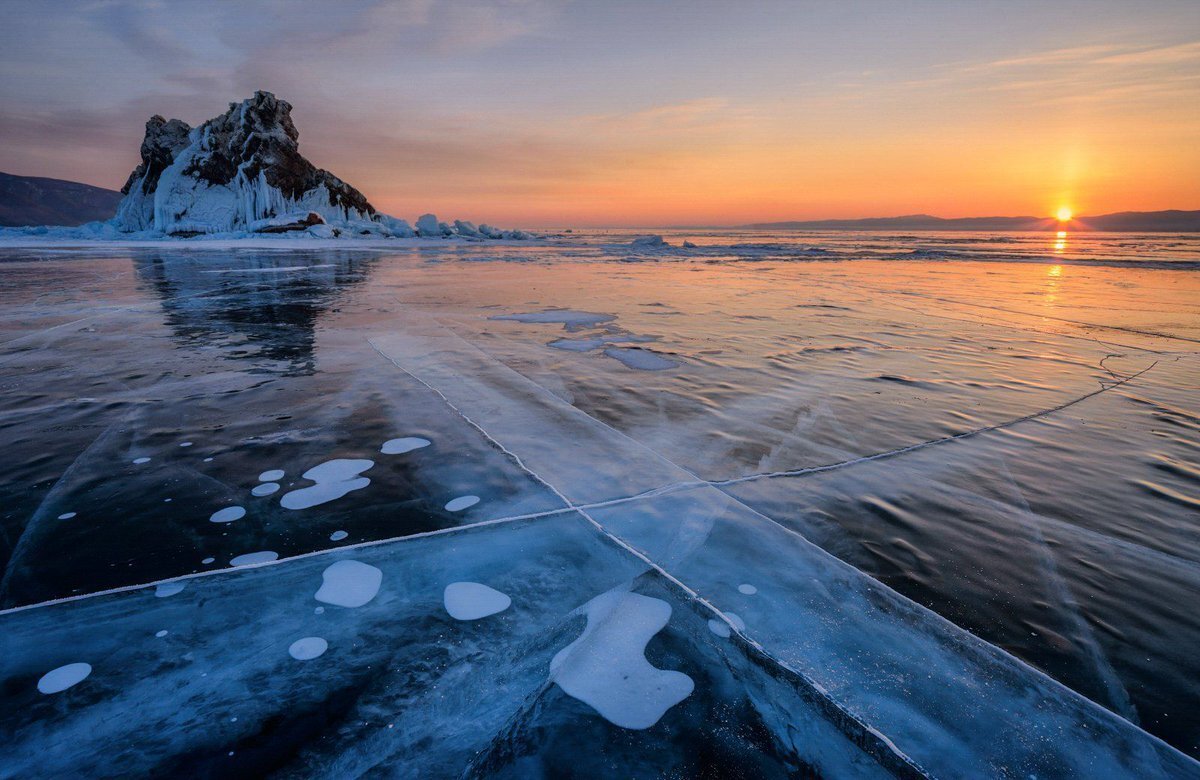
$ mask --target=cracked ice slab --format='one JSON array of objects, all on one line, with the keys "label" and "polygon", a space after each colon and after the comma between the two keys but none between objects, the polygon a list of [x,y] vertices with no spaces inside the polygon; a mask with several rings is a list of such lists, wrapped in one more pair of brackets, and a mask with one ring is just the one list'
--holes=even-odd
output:
[{"label": "cracked ice slab", "polygon": [[477,349],[456,334],[429,319],[413,318],[403,332],[371,336],[371,343],[382,355],[441,395],[503,447],[519,456],[524,466],[575,503],[590,503],[621,498],[674,483],[693,481],[695,477],[613,429],[558,399],[540,386]]},{"label": "cracked ice slab", "polygon": [[[881,734],[918,765],[935,776],[1137,777],[1142,778],[1200,777],[1198,763],[1126,721],[900,595],[713,488],[704,487],[589,511],[597,520],[723,611],[738,614],[744,635]],[[755,581],[756,594],[740,592],[738,584]]]}]

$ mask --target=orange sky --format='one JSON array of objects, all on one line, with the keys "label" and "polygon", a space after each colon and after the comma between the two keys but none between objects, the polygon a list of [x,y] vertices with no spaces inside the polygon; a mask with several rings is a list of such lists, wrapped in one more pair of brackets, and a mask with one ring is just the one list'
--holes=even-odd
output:
[{"label": "orange sky", "polygon": [[401,0],[307,6],[282,22],[264,6],[110,3],[16,4],[0,34],[0,138],[0,170],[119,187],[137,160],[142,124],[152,112],[200,122],[256,89],[268,89],[294,104],[302,153],[362,190],[383,211],[411,219],[424,212],[507,226],[734,224],[756,221],[930,213],[942,216],[1049,215],[1065,204],[1079,214],[1200,206],[1200,2],[911,3],[584,3]]}]

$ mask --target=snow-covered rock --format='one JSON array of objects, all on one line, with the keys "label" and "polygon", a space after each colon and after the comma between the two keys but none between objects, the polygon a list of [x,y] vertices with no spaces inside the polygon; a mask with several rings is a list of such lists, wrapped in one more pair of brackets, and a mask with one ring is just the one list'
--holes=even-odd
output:
[{"label": "snow-covered rock", "polygon": [[147,123],[141,163],[121,190],[126,196],[118,208],[116,227],[131,232],[150,229],[170,235],[254,230],[254,225],[296,212],[317,214],[324,222],[372,221],[377,211],[360,192],[332,174],[315,167],[298,152],[298,132],[290,117],[291,105],[268,92],[258,92],[245,102],[230,104],[229,111],[193,129],[179,120],[154,117]]}]

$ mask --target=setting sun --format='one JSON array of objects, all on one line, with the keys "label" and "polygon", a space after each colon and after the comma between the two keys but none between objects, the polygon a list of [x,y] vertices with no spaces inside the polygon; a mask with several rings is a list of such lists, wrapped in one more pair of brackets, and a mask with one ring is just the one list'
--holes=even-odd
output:
[{"label": "setting sun", "polygon": [[1069,207],[1060,207],[1056,214],[1057,220],[1061,222],[1067,222],[1072,219],[1073,213]]}]

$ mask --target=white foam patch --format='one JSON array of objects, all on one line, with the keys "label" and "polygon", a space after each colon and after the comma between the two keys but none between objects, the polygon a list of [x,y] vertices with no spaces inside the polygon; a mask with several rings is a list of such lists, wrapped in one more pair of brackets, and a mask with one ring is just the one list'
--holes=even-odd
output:
[{"label": "white foam patch", "polygon": [[644,729],[653,726],[669,709],[689,696],[695,688],[693,680],[682,672],[658,669],[649,663],[644,654],[649,640],[667,625],[671,615],[671,607],[666,601],[621,591],[609,591],[586,603],[587,625],[581,636],[554,656],[550,664],[550,677],[565,693],[586,703],[612,724],[629,729]]},{"label": "white foam patch", "polygon": [[88,677],[92,670],[91,664],[83,663],[72,663],[57,668],[47,673],[40,678],[37,684],[38,690],[44,694],[54,694],[65,690],[77,684]]},{"label": "white foam patch", "polygon": [[507,610],[511,604],[511,598],[504,593],[482,584],[473,582],[454,582],[445,588],[443,597],[445,609],[450,616],[461,621],[475,620],[490,616]]},{"label": "white foam patch", "polygon": [[182,592],[186,587],[186,583],[182,582],[169,582],[158,584],[155,589],[155,597],[162,598],[172,596]]},{"label": "white foam patch", "polygon": [[261,473],[258,478],[260,482],[275,482],[282,479],[285,475],[285,470],[274,469],[272,470],[268,470]]},{"label": "white foam patch", "polygon": [[251,491],[253,496],[260,497],[272,495],[280,489],[280,485],[275,482],[265,482],[254,487]]},{"label": "white foam patch", "polygon": [[680,366],[679,362],[671,360],[651,351],[638,348],[609,348],[604,350],[604,354],[619,361],[629,368],[646,371],[654,371],[671,369]]},{"label": "white foam patch", "polygon": [[332,533],[329,537],[331,541],[339,541],[344,539],[348,537],[348,533],[343,530],[339,530]]},{"label": "white foam patch", "polygon": [[382,571],[376,567],[354,560],[345,560],[332,563],[322,574],[323,582],[315,595],[316,600],[329,604],[351,608],[361,607],[371,601],[377,594],[382,581]]},{"label": "white foam patch", "polygon": [[303,477],[318,484],[288,492],[282,498],[280,503],[285,508],[293,510],[305,509],[338,499],[355,490],[364,488],[370,484],[370,478],[357,476],[374,466],[374,461],[366,459],[335,459],[320,464],[303,473]]},{"label": "white foam patch", "polygon": [[738,590],[743,594],[748,595],[755,595],[758,591],[757,587],[752,585],[743,583],[738,586]]},{"label": "white foam patch", "polygon": [[229,563],[233,566],[241,566],[268,562],[277,560],[279,556],[277,552],[271,551],[261,551],[240,555],[233,558]]},{"label": "white foam patch", "polygon": [[456,512],[466,509],[480,502],[479,496],[467,495],[453,499],[444,506],[447,511]]},{"label": "white foam patch", "polygon": [[235,521],[245,516],[246,510],[238,505],[224,508],[213,513],[209,518],[210,522],[217,523],[227,523]]},{"label": "white foam patch", "polygon": [[318,657],[324,654],[328,648],[328,643],[324,638],[318,637],[305,637],[292,643],[289,648],[289,654],[294,658],[298,660],[310,660]]},{"label": "white foam patch", "polygon": [[158,638],[162,638],[168,635],[168,631],[164,629],[165,630],[160,630],[154,635]]},{"label": "white foam patch", "polygon": [[381,453],[392,455],[405,453],[431,445],[430,440],[418,437],[406,437],[400,438],[392,439],[384,443],[381,448]]},{"label": "white foam patch", "polygon": [[148,462],[152,459],[148,457],[139,457],[132,461],[133,464],[140,465]]},{"label": "white foam patch", "polygon": [[617,319],[614,315],[563,309],[556,309],[538,312],[498,315],[488,318],[492,320],[503,320],[534,324],[562,324],[569,330],[573,330],[605,323]]},{"label": "white foam patch", "polygon": [[57,519],[62,520],[67,520],[72,518],[76,516],[76,512],[67,512],[59,515]]}]

